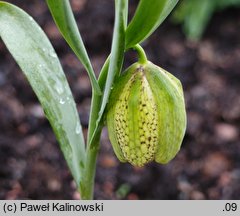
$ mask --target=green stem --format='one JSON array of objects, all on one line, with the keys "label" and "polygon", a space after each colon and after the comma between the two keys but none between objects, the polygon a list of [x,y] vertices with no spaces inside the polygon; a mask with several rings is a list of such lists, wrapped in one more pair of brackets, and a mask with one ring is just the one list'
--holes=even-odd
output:
[{"label": "green stem", "polygon": [[[103,118],[102,118],[107,102],[108,97],[110,93],[110,89],[113,83],[109,82],[108,71],[117,73],[121,70],[124,54],[124,42],[125,28],[127,24],[127,20],[128,0],[115,0],[115,19],[114,30],[111,54],[111,61],[109,57],[105,63],[100,73],[98,81],[100,88],[104,94],[99,96],[96,91],[93,91],[92,102],[91,107],[89,124],[87,145],[85,166],[83,176],[79,186],[79,189],[82,199],[93,199],[94,183],[96,168],[96,163],[99,150],[101,133],[103,126]],[[114,80],[114,74],[110,74],[112,75],[110,82]]]},{"label": "green stem", "polygon": [[141,64],[146,64],[148,60],[147,59],[146,55],[143,48],[138,44],[133,47],[133,48],[136,52],[137,50],[138,56],[138,62]]},{"label": "green stem", "polygon": [[98,131],[98,133],[96,137],[96,142],[93,144],[95,145],[90,147],[88,144],[86,155],[87,153],[87,159],[86,159],[84,176],[79,188],[80,193],[82,201],[83,200],[93,200],[94,182],[96,170],[96,166],[97,156],[99,151],[101,130],[102,128]]},{"label": "green stem", "polygon": [[[88,132],[88,136],[87,141],[88,139],[86,154],[86,159],[84,173],[83,178],[81,182],[79,187],[79,191],[81,195],[81,199],[86,199],[88,200],[93,199],[94,180],[95,176],[96,166],[96,162],[99,149],[100,141],[100,137],[102,129],[102,125],[96,125],[97,119],[98,119],[98,115],[101,105],[102,96],[100,96],[97,92],[93,91],[93,92],[90,115]],[[102,90],[103,90],[105,85],[109,64],[109,57],[108,57],[101,71],[99,76],[98,83],[101,89]],[[94,132],[96,127],[98,127],[97,133],[95,137],[94,141],[90,147],[90,141]]]}]

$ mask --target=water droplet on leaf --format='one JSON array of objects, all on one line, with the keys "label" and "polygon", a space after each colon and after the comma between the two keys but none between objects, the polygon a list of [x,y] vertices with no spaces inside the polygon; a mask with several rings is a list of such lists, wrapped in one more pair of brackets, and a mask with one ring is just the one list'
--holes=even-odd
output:
[{"label": "water droplet on leaf", "polygon": [[69,96],[68,98],[67,96],[66,101],[70,103],[71,101]]},{"label": "water droplet on leaf", "polygon": [[56,58],[57,58],[57,56],[55,52],[53,51],[52,50],[49,54],[51,57]]},{"label": "water droplet on leaf", "polygon": [[79,123],[80,122],[77,122],[76,129],[75,130],[76,134],[80,134],[81,128],[81,127]]},{"label": "water droplet on leaf", "polygon": [[65,100],[61,98],[59,102],[61,104],[65,104]]},{"label": "water droplet on leaf", "polygon": [[46,48],[42,48],[42,50],[44,53],[48,50]]},{"label": "water droplet on leaf", "polygon": [[64,91],[62,84],[58,81],[57,81],[55,85],[54,86],[54,87],[58,94],[62,94]]}]

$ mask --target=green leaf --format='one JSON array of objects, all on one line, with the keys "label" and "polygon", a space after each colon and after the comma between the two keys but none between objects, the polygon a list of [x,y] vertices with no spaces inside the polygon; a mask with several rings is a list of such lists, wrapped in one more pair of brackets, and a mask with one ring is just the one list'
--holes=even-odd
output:
[{"label": "green leaf", "polygon": [[203,1],[195,0],[183,0],[178,6],[174,12],[172,17],[174,22],[183,24],[183,28],[184,32],[189,39],[194,40],[199,40],[202,36],[211,18],[216,11],[222,10],[228,7],[236,7],[240,6],[240,0],[202,0]]},{"label": "green leaf", "polygon": [[124,55],[125,33],[126,13],[127,7],[128,9],[127,1],[125,0],[115,0],[115,19],[113,37],[111,51],[110,60],[109,64],[107,77],[104,92],[102,99],[101,107],[99,113],[98,119],[97,121],[95,130],[90,141],[90,145],[92,145],[96,135],[99,129],[99,125],[101,122],[109,97],[115,78],[120,74],[122,67]]},{"label": "green leaf", "polygon": [[0,36],[10,52],[22,70],[31,85],[39,100],[60,144],[61,149],[77,184],[79,185],[82,175],[85,162],[85,151],[84,140],[77,110],[71,91],[57,56],[51,44],[45,34],[34,20],[22,10],[15,6],[4,2],[0,2]]},{"label": "green leaf", "polygon": [[[90,113],[90,117],[88,131],[88,142],[89,142],[94,131],[98,125],[96,124],[97,122],[98,116],[99,110],[100,112],[102,96],[95,93],[94,95],[93,93],[92,100]],[[99,85],[102,91],[103,89],[104,91],[104,86],[106,82],[107,75],[109,67],[109,61],[110,57],[108,57],[105,62],[100,72],[98,80]]]},{"label": "green leaf", "polygon": [[59,29],[61,33],[65,39],[76,55],[82,63],[87,71],[91,81],[94,90],[99,94],[101,94],[101,91],[96,79],[94,71],[89,58],[83,42],[75,20],[74,17],[69,0],[47,0],[47,3],[55,22]]},{"label": "green leaf", "polygon": [[188,8],[187,16],[185,16],[184,29],[185,32],[191,40],[199,40],[203,33],[214,11],[214,10],[216,3],[215,1],[203,0],[201,2],[196,0],[191,0],[193,1],[189,1]]},{"label": "green leaf", "polygon": [[219,0],[217,1],[215,0],[219,10],[224,9],[228,7],[239,7],[240,5],[240,0],[227,0],[229,1],[223,0]]},{"label": "green leaf", "polygon": [[139,43],[143,41],[153,33],[169,14],[175,6],[177,4],[178,0],[140,0],[140,1],[134,16],[131,21],[126,31],[126,39],[125,43],[126,49],[130,48]]}]

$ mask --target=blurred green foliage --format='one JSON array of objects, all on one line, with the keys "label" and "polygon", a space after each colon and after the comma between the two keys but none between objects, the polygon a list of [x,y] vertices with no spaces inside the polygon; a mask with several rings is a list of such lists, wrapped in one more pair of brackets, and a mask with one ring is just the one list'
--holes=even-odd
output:
[{"label": "blurred green foliage", "polygon": [[199,40],[201,37],[205,29],[213,14],[217,11],[222,10],[228,7],[240,7],[240,0],[183,0],[179,2],[178,6],[174,12],[172,17],[174,22],[176,23],[180,23],[183,25],[183,29],[186,35],[189,39],[195,40]]},{"label": "blurred green foliage", "polygon": [[130,185],[126,183],[126,184],[119,185],[121,186],[117,189],[116,193],[116,197],[119,199],[123,199],[126,198],[127,194],[130,192],[131,188],[131,187]]}]

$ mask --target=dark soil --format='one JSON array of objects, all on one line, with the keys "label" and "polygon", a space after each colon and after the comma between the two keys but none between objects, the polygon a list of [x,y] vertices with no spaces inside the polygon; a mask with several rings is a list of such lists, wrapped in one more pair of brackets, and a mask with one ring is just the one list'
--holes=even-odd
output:
[{"label": "dark soil", "polygon": [[[179,26],[175,26],[168,20],[157,30],[144,45],[149,60],[171,72],[181,80],[184,88],[188,119],[188,126],[181,150],[174,160],[167,165],[152,163],[143,168],[135,168],[128,164],[119,163],[113,153],[105,128],[102,133],[101,148],[97,166],[95,193],[95,199],[240,199],[240,193],[240,61],[240,10],[230,9],[214,15],[201,41],[197,43],[190,42],[186,40]],[[80,197],[51,129],[32,90],[18,67],[2,42],[0,43],[0,199],[76,199]],[[44,1],[33,0],[19,1],[15,0],[10,2],[15,3],[34,17],[48,35],[57,52],[65,71],[78,106],[79,113],[86,132],[91,94],[91,90],[87,76],[82,66],[68,47],[56,28],[49,13]],[[114,20],[114,8],[113,1],[105,0],[73,0],[72,2],[82,35],[96,71],[98,72],[110,50],[113,24]],[[132,52],[128,52],[126,60],[126,67],[134,62],[136,55]],[[135,7],[130,7],[132,13]]]}]

